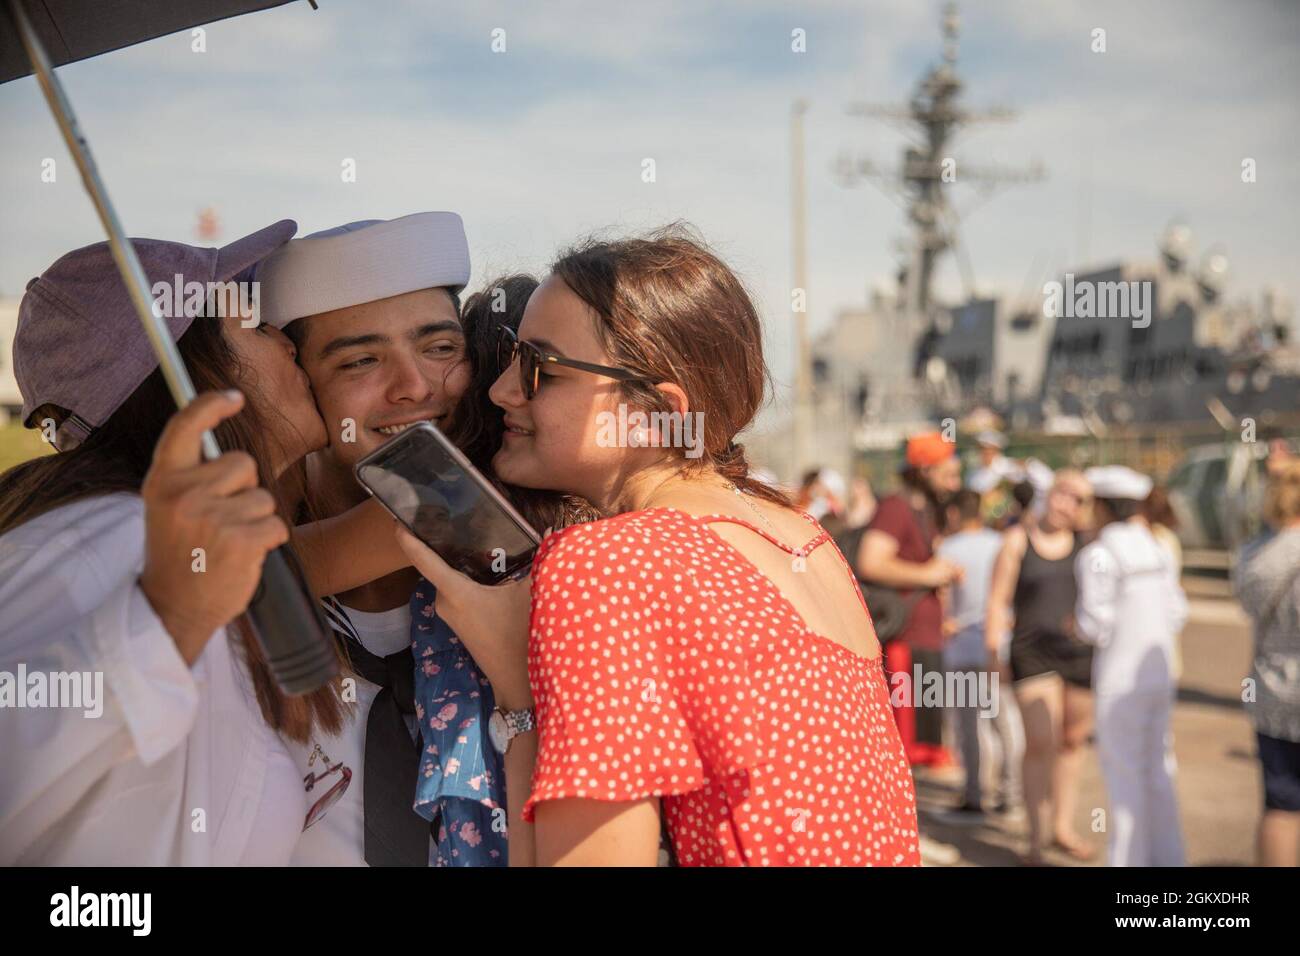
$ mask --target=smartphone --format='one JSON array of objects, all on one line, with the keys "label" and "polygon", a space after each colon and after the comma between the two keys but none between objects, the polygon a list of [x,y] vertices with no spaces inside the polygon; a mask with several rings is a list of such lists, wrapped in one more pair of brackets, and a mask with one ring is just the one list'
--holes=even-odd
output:
[{"label": "smartphone", "polygon": [[449,439],[431,423],[423,422],[410,426],[357,463],[354,470],[358,482],[404,526],[453,567],[480,583],[493,585],[528,574],[541,537]]}]

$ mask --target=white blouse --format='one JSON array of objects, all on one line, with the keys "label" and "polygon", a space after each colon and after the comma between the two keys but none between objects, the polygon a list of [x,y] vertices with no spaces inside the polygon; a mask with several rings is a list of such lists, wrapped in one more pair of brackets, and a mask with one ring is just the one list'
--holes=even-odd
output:
[{"label": "white blouse", "polygon": [[138,496],[118,493],[82,501],[47,512],[0,537],[0,683],[14,692],[21,664],[27,675],[75,672],[102,674],[102,715],[88,717],[85,707],[0,707],[0,865],[282,865],[290,862],[309,804],[298,759],[263,719],[246,673],[225,632],[214,635],[193,667],[188,667],[137,584],[144,557],[144,508]]}]

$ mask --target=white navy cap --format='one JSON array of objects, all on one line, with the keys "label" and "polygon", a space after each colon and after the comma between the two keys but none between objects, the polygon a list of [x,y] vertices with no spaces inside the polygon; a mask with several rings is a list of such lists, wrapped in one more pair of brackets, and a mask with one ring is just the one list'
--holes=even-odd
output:
[{"label": "white navy cap", "polygon": [[985,446],[989,446],[1001,449],[1005,448],[1007,443],[1005,438],[1001,433],[991,430],[985,430],[978,433],[976,437],[977,444]]},{"label": "white navy cap", "polygon": [[1114,465],[1093,467],[1086,470],[1085,477],[1092,487],[1093,493],[1098,498],[1145,500],[1152,490],[1153,482],[1151,478],[1125,466]]},{"label": "white navy cap", "polygon": [[254,277],[260,284],[261,320],[279,329],[297,319],[428,288],[446,287],[457,293],[467,285],[470,273],[469,249],[461,216],[450,212],[423,212],[391,220],[369,220],[350,223],[293,240],[259,263]]},{"label": "white navy cap", "polygon": [[818,474],[817,478],[826,489],[840,499],[846,498],[847,488],[843,477],[833,469],[825,466]]}]

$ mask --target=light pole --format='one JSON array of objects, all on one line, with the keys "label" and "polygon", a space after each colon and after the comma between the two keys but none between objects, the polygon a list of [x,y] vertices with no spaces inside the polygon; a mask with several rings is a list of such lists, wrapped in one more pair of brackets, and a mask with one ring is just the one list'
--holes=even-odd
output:
[{"label": "light pole", "polygon": [[798,99],[793,102],[791,116],[793,289],[800,290],[790,298],[799,305],[794,311],[796,347],[794,430],[794,476],[796,481],[811,464],[812,393],[810,348],[808,338],[808,306],[806,260],[806,209],[804,161],[804,129],[803,118],[808,108],[807,100]]}]

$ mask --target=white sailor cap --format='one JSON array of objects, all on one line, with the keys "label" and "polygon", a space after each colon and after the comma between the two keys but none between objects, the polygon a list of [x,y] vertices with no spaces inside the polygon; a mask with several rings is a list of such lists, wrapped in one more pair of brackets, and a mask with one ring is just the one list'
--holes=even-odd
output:
[{"label": "white sailor cap", "polygon": [[819,472],[817,478],[824,487],[838,498],[844,499],[848,493],[844,478],[832,468],[824,467]]},{"label": "white sailor cap", "polygon": [[1099,498],[1145,500],[1152,490],[1153,482],[1151,478],[1125,466],[1115,465],[1093,467],[1086,470],[1085,477],[1091,486],[1095,497]]},{"label": "white sailor cap", "polygon": [[428,288],[446,287],[457,293],[466,286],[471,271],[468,245],[461,216],[450,212],[423,212],[391,220],[370,220],[354,222],[293,240],[259,263],[253,278],[260,284],[260,305],[262,321],[281,329],[296,319]]}]

